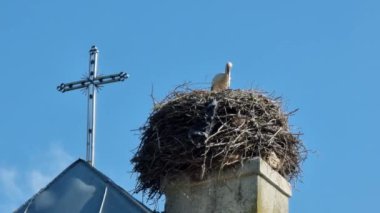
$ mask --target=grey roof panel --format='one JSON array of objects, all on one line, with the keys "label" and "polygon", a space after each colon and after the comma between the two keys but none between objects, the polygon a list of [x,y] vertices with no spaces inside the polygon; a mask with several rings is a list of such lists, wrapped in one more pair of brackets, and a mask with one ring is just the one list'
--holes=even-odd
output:
[{"label": "grey roof panel", "polygon": [[123,189],[99,171],[89,165],[83,160],[79,159],[67,168],[50,183],[18,209],[14,212],[19,213],[47,213],[80,212],[84,213],[91,212],[100,212],[104,213],[113,212],[153,212],[135,199]]}]

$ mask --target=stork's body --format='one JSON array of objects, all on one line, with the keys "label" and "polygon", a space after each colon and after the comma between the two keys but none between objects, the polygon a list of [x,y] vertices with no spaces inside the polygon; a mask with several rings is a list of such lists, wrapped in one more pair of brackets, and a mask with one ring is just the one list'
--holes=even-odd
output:
[{"label": "stork's body", "polygon": [[229,89],[230,85],[231,77],[231,72],[232,64],[233,63],[229,62],[226,64],[225,73],[220,73],[216,75],[213,79],[211,89],[211,91],[216,91],[216,92],[224,90]]}]

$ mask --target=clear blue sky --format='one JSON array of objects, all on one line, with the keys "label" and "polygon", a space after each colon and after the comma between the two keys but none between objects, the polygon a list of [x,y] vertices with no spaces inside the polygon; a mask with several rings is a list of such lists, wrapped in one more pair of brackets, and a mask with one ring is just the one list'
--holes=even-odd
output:
[{"label": "clear blue sky", "polygon": [[304,132],[303,140],[308,148],[314,150],[303,166],[303,182],[296,185],[290,203],[290,213],[376,212],[378,208],[380,185],[379,157],[380,141],[378,136],[380,115],[379,81],[380,61],[380,2],[375,0],[264,1],[227,1],[223,0],[161,1],[106,1],[0,0],[0,146],[0,212],[8,212],[21,204],[77,158],[85,158],[86,96],[79,91],[62,94],[56,91],[58,83],[78,80],[88,72],[88,51],[91,45],[96,44],[100,50],[99,71],[104,74],[126,71],[132,76],[126,82],[104,86],[98,97],[96,167],[126,189],[131,191],[135,184],[135,176],[131,176],[132,165],[128,162],[139,143],[138,132],[130,131],[141,126],[147,118],[152,107],[150,96],[152,84],[156,98],[160,99],[177,85],[187,81],[195,83],[197,87],[206,88],[215,73],[222,71],[227,60],[234,62],[232,73],[232,88],[257,88],[283,96],[285,110],[301,109],[290,121],[294,129]]}]

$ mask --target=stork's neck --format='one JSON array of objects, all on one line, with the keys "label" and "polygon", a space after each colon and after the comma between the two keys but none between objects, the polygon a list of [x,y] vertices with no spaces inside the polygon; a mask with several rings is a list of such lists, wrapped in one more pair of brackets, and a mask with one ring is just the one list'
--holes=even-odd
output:
[{"label": "stork's neck", "polygon": [[232,63],[228,62],[226,65],[225,72],[226,74],[230,74],[231,69],[232,67]]},{"label": "stork's neck", "polygon": [[230,67],[227,65],[225,69],[225,73],[228,74],[230,74]]}]

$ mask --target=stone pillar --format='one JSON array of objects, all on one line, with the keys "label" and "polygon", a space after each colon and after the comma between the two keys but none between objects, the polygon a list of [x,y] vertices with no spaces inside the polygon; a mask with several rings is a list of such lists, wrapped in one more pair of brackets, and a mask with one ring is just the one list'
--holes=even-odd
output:
[{"label": "stone pillar", "polygon": [[237,168],[232,168],[222,172],[209,175],[207,179],[203,181],[197,182],[192,181],[185,177],[175,181],[165,183],[163,188],[166,196],[165,213],[225,213],[229,212],[234,213],[288,213],[288,200],[291,195],[291,186],[285,179],[260,158],[256,158],[249,161],[245,162],[243,167]]}]

